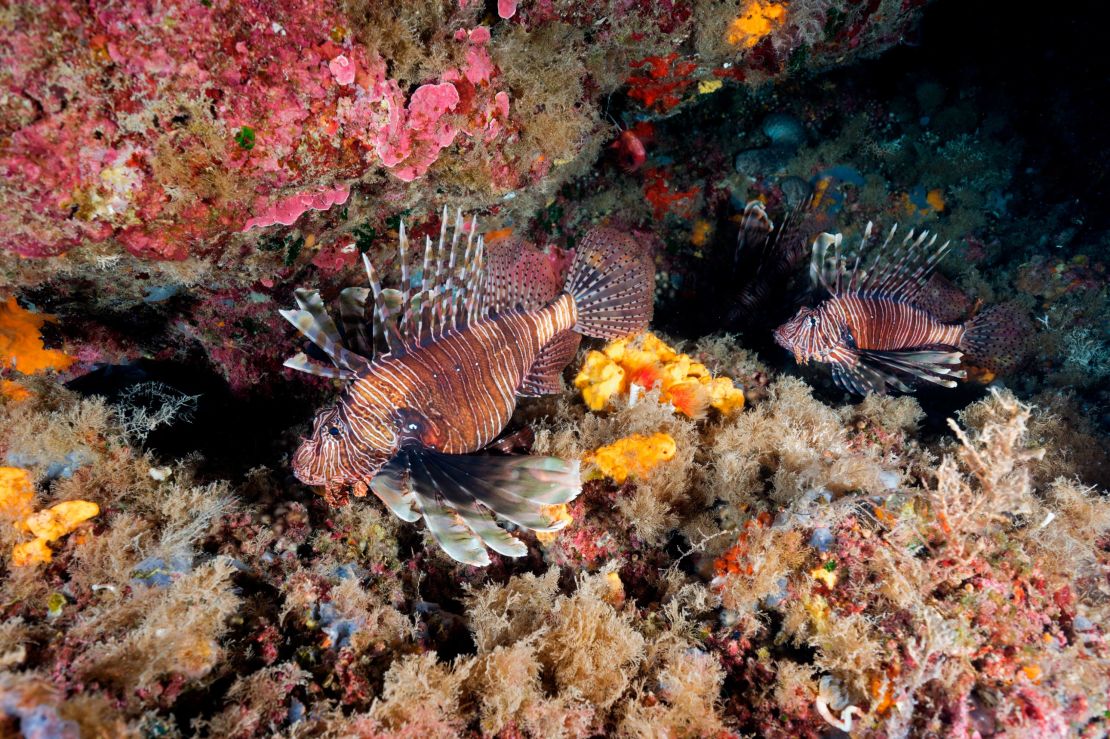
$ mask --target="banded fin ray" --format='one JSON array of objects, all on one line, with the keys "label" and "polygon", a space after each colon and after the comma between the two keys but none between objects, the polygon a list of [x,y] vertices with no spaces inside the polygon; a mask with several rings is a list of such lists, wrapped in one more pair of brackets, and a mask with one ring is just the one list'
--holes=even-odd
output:
[{"label": "banded fin ray", "polygon": [[[481,507],[474,499],[465,500],[448,494],[455,485],[454,479],[432,458],[423,457],[418,462],[420,471],[413,476],[414,481],[420,481],[421,489],[434,488],[436,496],[442,495],[440,502],[443,508],[449,510],[458,516],[463,526],[485,546],[504,556],[515,557],[525,556],[528,550],[525,543],[498,526],[492,515]],[[483,549],[481,554],[471,564],[488,564],[489,560]],[[459,543],[460,532],[454,532],[455,538],[452,543]]]},{"label": "banded fin ray", "polygon": [[408,478],[408,471],[394,459],[380,470],[372,479],[369,485],[370,489],[389,509],[392,513],[402,520],[411,523],[418,521],[422,515],[411,486],[411,482]]},{"label": "banded fin ray", "polygon": [[426,449],[405,451],[378,473],[369,486],[398,516],[411,521],[423,516],[430,533],[450,556],[466,564],[485,565],[489,563],[485,546],[505,556],[519,557],[527,554],[527,546],[498,525],[494,515],[528,530],[549,532],[561,529],[566,521],[551,521],[544,512],[545,507],[568,502],[580,493],[581,483],[578,463],[551,457],[474,455],[446,455]]},{"label": "banded fin ray", "polygon": [[[395,311],[379,310],[378,320],[384,325],[390,337],[389,352],[402,354],[451,330],[461,330],[470,322],[484,316],[483,279],[484,240],[477,232],[477,217],[472,217],[468,228],[459,209],[451,229],[446,205],[441,215],[441,229],[436,243],[427,236],[419,265],[410,265],[410,239],[404,222],[400,223],[398,248],[401,276],[398,305]],[[387,291],[382,289],[369,258],[363,257],[377,305]],[[464,230],[466,234],[465,245],[461,243]]]},{"label": "banded fin ray", "polygon": [[[368,368],[369,360],[342,347],[342,339],[336,326],[324,307],[317,291],[313,290],[299,289],[294,292],[300,309],[296,310],[279,310],[280,314],[326,354],[337,367],[355,372]],[[299,363],[295,363],[295,368],[299,368]]]},{"label": "banded fin ray", "polygon": [[449,455],[423,450],[406,455],[411,470],[413,490],[430,531],[449,555],[468,564],[489,564],[488,556],[478,542],[506,556],[524,556],[528,550],[525,544],[500,528],[485,508],[519,526],[537,531],[557,531],[565,525],[565,521],[552,522],[543,514],[543,507],[572,500],[581,490],[577,463],[554,458],[522,456],[508,457],[465,455]]},{"label": "banded fin ray", "polygon": [[[484,238],[477,233],[477,217],[472,217],[468,226],[459,209],[452,224],[446,205],[442,211],[440,232],[437,242],[426,236],[423,252],[417,265],[410,262],[410,238],[404,221],[399,224],[397,255],[401,283],[395,288],[384,288],[381,277],[367,254],[361,255],[369,286],[345,288],[340,295],[340,330],[325,309],[317,291],[302,288],[294,291],[299,309],[280,313],[330,357],[338,368],[355,372],[362,371],[380,350],[397,357],[452,330],[460,330],[491,313],[486,287]],[[289,367],[327,376],[340,376],[323,373],[298,358],[291,358]]]},{"label": "banded fin ray", "polygon": [[327,365],[309,358],[305,352],[300,352],[284,361],[283,366],[292,369],[323,377],[345,380],[354,380],[358,374],[348,369]]},{"label": "banded fin ray", "polygon": [[874,224],[869,221],[852,255],[845,255],[842,234],[821,233],[815,240],[812,247],[810,272],[812,281],[821,286],[831,295],[859,294],[877,296],[911,303],[924,288],[939,263],[951,248],[951,242],[947,241],[936,247],[937,235],[926,231],[916,232],[911,228],[901,240],[896,239],[899,224],[894,224],[877,246],[872,247]]},{"label": "banded fin ray", "polygon": [[958,351],[918,350],[906,351],[863,351],[859,353],[862,361],[880,365],[890,369],[900,371],[919,379],[950,388],[957,384],[953,378],[963,379],[967,374],[959,368],[963,354]]},{"label": "banded fin ray", "polygon": [[561,389],[561,376],[563,371],[575,357],[581,342],[581,335],[569,330],[556,334],[541,350],[525,377],[518,393],[519,397],[557,394]]},{"label": "banded fin ray", "polygon": [[535,531],[552,532],[561,529],[565,522],[550,522],[542,511],[544,507],[569,502],[580,492],[579,464],[556,458],[526,456],[506,457],[464,455],[437,455],[436,462],[456,485],[452,488],[444,488],[444,492],[449,498],[460,494],[478,500],[499,516],[521,527]]},{"label": "banded fin ray", "polygon": [[900,380],[897,376],[882,371],[865,363],[860,362],[854,365],[836,364],[831,365],[834,382],[846,391],[861,395],[865,395],[869,393],[884,394],[888,386],[903,392],[909,392],[912,388]]},{"label": "banded fin ray", "polygon": [[452,507],[448,506],[436,480],[430,475],[420,455],[415,455],[410,462],[411,478],[418,506],[423,516],[426,527],[444,551],[452,558],[462,563],[477,566],[488,566],[490,562],[489,555],[481,540]]}]

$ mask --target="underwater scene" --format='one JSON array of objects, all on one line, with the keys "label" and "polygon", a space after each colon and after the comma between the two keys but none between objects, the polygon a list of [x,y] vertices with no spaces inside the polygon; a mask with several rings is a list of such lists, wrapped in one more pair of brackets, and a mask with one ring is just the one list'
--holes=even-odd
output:
[{"label": "underwater scene", "polygon": [[1110,66],[1097,2],[1052,6],[970,0],[4,0],[0,15],[0,738],[215,737],[735,738],[1110,737],[1110,137]]}]

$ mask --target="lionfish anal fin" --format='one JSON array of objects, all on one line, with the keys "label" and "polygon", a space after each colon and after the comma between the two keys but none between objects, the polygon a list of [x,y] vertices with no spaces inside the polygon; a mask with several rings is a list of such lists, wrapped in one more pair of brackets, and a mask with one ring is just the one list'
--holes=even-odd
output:
[{"label": "lionfish anal fin", "polygon": [[523,397],[556,394],[561,391],[561,376],[564,369],[574,359],[581,342],[581,335],[567,329],[557,334],[542,348],[525,377],[518,394]]}]

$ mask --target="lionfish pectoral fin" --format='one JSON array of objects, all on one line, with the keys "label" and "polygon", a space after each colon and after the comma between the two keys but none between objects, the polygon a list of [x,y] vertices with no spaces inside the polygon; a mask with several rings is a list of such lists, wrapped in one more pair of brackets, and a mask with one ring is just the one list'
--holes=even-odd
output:
[{"label": "lionfish pectoral fin", "polygon": [[963,379],[966,373],[960,369],[962,353],[958,351],[950,351],[920,349],[896,351],[860,351],[861,361],[906,374],[916,379],[951,388],[956,386],[955,379]]},{"label": "lionfish pectoral fin", "polygon": [[839,364],[832,365],[833,382],[846,391],[860,395],[866,395],[870,393],[882,395],[886,393],[889,384],[897,388],[893,383],[901,383],[896,377],[875,370],[862,363],[854,366],[847,366]]},{"label": "lionfish pectoral fin", "polygon": [[487,547],[504,556],[521,557],[527,554],[527,545],[501,528],[487,511],[481,509],[473,499],[459,493],[452,478],[436,460],[436,455],[420,455],[412,459],[414,488],[429,531],[448,555],[465,564],[484,566],[490,563]]},{"label": "lionfish pectoral fin", "polygon": [[561,529],[565,522],[552,522],[543,509],[573,500],[581,490],[579,463],[556,458],[526,455],[506,456],[482,455],[448,455],[425,451],[422,455],[426,467],[435,469],[441,482],[440,489],[449,500],[464,503],[475,501],[517,526],[535,531],[552,532]]},{"label": "lionfish pectoral fin", "polygon": [[427,528],[441,548],[452,558],[462,563],[477,566],[486,566],[490,564],[489,554],[481,540],[449,501],[442,488],[442,484],[434,470],[428,470],[422,455],[414,454],[407,457],[413,493]]},{"label": "lionfish pectoral fin", "polygon": [[831,363],[833,378],[837,385],[846,390],[863,396],[869,393],[884,394],[890,389],[902,392],[911,392],[912,388],[904,382],[895,374],[887,370],[881,363],[877,363],[865,353],[853,349],[843,348],[838,352],[839,356]]},{"label": "lionfish pectoral fin", "polygon": [[561,391],[561,376],[564,369],[574,359],[581,342],[581,335],[567,329],[555,335],[540,351],[524,379],[518,394],[522,396],[536,396],[556,394]]},{"label": "lionfish pectoral fin", "polygon": [[386,465],[374,476],[369,485],[370,489],[387,507],[397,517],[407,522],[412,523],[420,520],[422,514],[410,482],[407,478],[405,469],[394,461]]}]

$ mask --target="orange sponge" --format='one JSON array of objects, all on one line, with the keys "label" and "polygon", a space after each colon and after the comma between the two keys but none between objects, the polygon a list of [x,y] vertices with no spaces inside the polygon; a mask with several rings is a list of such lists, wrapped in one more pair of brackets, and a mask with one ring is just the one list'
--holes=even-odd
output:
[{"label": "orange sponge", "polygon": [[13,297],[0,305],[0,365],[13,368],[25,374],[33,374],[51,369],[63,370],[69,367],[75,360],[62,351],[44,348],[40,331],[45,322],[56,320],[50,315],[33,313],[23,309]]}]

